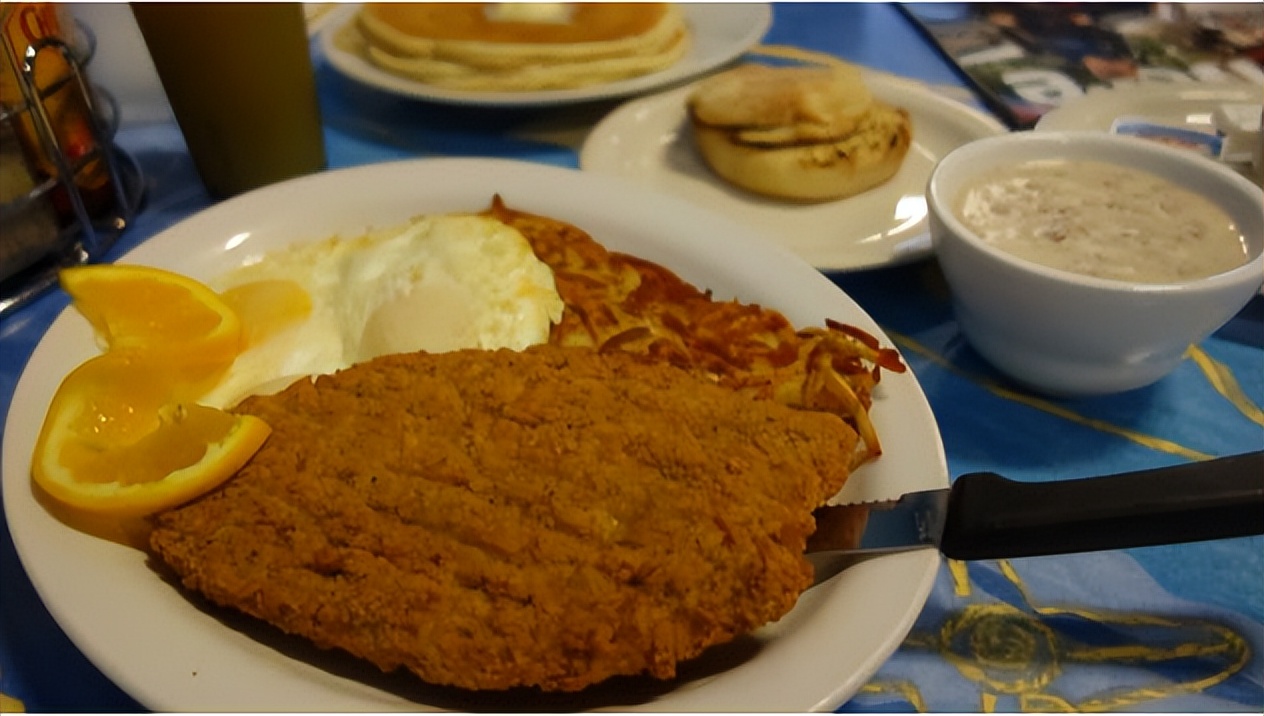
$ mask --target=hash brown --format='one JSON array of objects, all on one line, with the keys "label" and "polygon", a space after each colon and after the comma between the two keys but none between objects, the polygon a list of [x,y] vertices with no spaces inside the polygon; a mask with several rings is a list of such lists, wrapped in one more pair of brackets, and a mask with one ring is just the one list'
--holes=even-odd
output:
[{"label": "hash brown", "polygon": [[827,320],[826,326],[797,329],[783,314],[771,309],[734,300],[720,301],[663,266],[641,258],[607,249],[581,228],[556,219],[512,209],[497,195],[486,213],[518,229],[527,238],[538,258],[552,268],[558,292],[566,305],[561,321],[551,327],[550,344],[635,353],[707,374],[718,384],[754,397],[771,398],[789,406],[831,412],[844,418],[862,437],[849,463],[853,469],[881,454],[881,443],[868,413],[883,371],[903,372],[907,369],[896,350],[881,346],[875,337],[853,326]]}]

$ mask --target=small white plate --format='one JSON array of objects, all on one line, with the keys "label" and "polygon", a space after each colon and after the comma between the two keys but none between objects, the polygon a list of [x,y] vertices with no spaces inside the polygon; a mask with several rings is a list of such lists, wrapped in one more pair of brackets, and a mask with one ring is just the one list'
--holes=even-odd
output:
[{"label": "small white plate", "polygon": [[1218,105],[1228,103],[1261,103],[1264,99],[1264,88],[1245,83],[1165,83],[1151,82],[1105,89],[1096,89],[1082,96],[1070,100],[1044,115],[1034,128],[1039,131],[1090,130],[1109,131],[1118,118],[1136,118],[1167,126],[1214,133],[1212,114]]},{"label": "small white plate", "polygon": [[[3,437],[3,506],[18,555],[46,607],[76,646],[112,680],[148,708],[166,712],[403,711],[445,708],[460,711],[568,711],[584,708],[666,711],[809,711],[834,709],[857,691],[899,645],[920,612],[940,566],[939,552],[927,548],[865,561],[807,591],[788,615],[732,645],[717,647],[684,666],[682,679],[660,685],[648,679],[619,680],[561,701],[530,692],[472,694],[428,687],[406,673],[387,675],[345,654],[326,652],[230,610],[215,609],[164,579],[142,551],[88,535],[63,524],[36,499],[30,480],[30,461],[37,433],[58,384],[72,368],[98,352],[89,324],[75,311],[67,308],[41,338],[16,386]],[[165,230],[123,257],[122,262],[164,267],[206,281],[281,246],[393,225],[421,213],[483,210],[498,192],[509,206],[570,221],[608,247],[661,263],[722,300],[734,298],[780,310],[797,325],[822,325],[827,317],[862,328],[891,345],[876,323],[832,282],[789,252],[725,217],[619,179],[537,164],[489,159],[421,159],[329,171],[269,186],[222,202]],[[874,395],[873,417],[885,454],[853,475],[843,492],[850,502],[948,486],[946,463],[935,419],[912,371],[885,374]]]},{"label": "small white plate", "polygon": [[627,177],[637,182],[697,202],[765,233],[822,271],[847,271],[894,265],[930,255],[924,190],[934,164],[949,151],[967,142],[1007,131],[999,121],[962,103],[938,95],[923,84],[887,75],[865,72],[865,80],[876,98],[909,111],[913,126],[913,143],[900,169],[890,181],[863,193],[839,200],[809,205],[762,197],[730,185],[712,173],[693,145],[684,104],[692,85],[629,102],[610,113],[591,132],[582,149],[580,163],[584,170]]},{"label": "small white plate", "polygon": [[524,92],[480,92],[455,90],[438,87],[387,72],[359,55],[342,49],[335,41],[337,35],[354,22],[358,6],[348,6],[335,11],[337,15],[330,17],[321,33],[320,46],[333,67],[347,77],[378,89],[408,97],[446,103],[501,107],[538,107],[619,98],[654,90],[696,77],[731,61],[760,41],[771,25],[771,6],[765,3],[686,3],[681,5],[691,36],[691,47],[677,63],[659,72],[595,86],[571,89]]}]

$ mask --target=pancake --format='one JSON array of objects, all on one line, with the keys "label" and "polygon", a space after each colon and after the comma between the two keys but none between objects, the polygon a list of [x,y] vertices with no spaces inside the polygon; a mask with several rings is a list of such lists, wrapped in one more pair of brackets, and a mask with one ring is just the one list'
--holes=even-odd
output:
[{"label": "pancake", "polygon": [[683,57],[689,46],[689,34],[679,7],[665,3],[631,3],[529,4],[530,10],[514,10],[514,4],[385,3],[365,5],[338,42],[344,49],[361,55],[388,72],[445,88],[478,91],[532,91],[589,86],[647,74],[668,67]]},{"label": "pancake", "polygon": [[[527,21],[519,18],[527,16],[514,13],[497,14],[494,3],[371,3],[364,6],[363,19],[379,28],[393,30],[404,43],[417,39],[440,41],[474,41],[509,44],[570,44],[607,42],[637,38],[647,34],[667,16],[667,3],[586,3],[566,4],[555,17],[566,21]],[[544,10],[539,14],[548,14],[553,10]]]}]

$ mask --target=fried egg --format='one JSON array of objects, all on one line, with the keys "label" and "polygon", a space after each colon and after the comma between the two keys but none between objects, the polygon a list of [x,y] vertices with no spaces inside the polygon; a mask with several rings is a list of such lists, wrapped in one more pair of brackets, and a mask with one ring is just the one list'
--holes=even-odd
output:
[{"label": "fried egg", "polygon": [[268,253],[210,283],[241,314],[247,345],[221,381],[200,400],[209,406],[230,407],[248,395],[275,392],[302,376],[328,374],[383,354],[420,351],[443,352],[464,348],[520,350],[547,341],[552,323],[560,321],[564,305],[555,287],[552,270],[535,256],[523,234],[496,219],[479,215],[445,214],[419,217],[405,225],[349,239],[337,237]]}]

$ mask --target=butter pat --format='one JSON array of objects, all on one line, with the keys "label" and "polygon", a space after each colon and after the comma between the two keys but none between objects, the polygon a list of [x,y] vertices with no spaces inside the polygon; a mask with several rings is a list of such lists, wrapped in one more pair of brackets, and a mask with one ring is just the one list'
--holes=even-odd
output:
[{"label": "butter pat", "polygon": [[1213,126],[1224,136],[1219,158],[1223,161],[1233,163],[1248,163],[1258,166],[1261,161],[1261,106],[1249,104],[1222,104],[1215,109],[1212,116]]},{"label": "butter pat", "polygon": [[485,9],[485,15],[490,22],[522,22],[535,23],[566,24],[570,22],[574,7],[568,3],[556,2],[510,2],[506,3],[491,3]]}]

